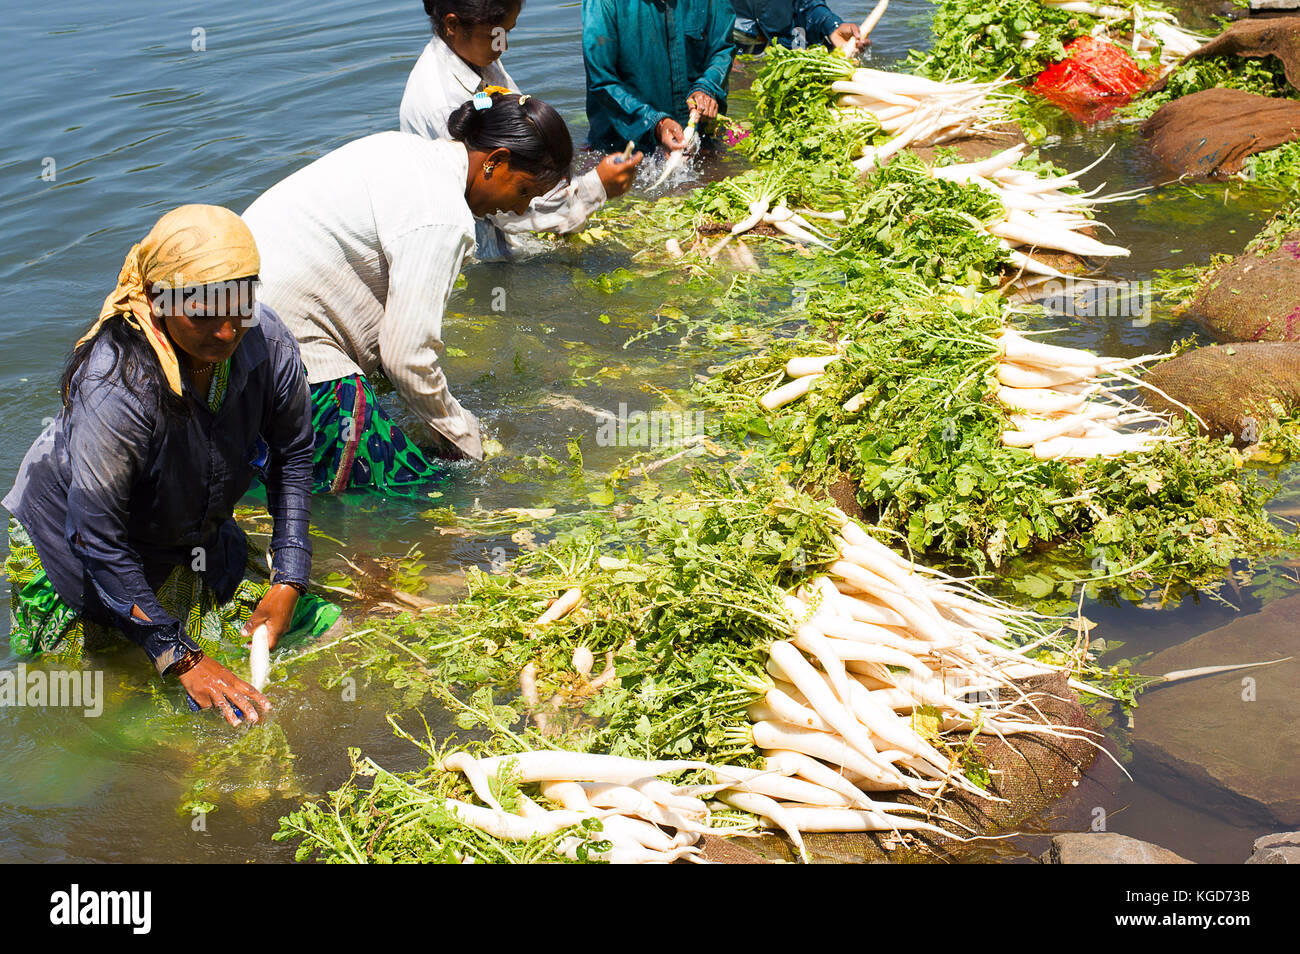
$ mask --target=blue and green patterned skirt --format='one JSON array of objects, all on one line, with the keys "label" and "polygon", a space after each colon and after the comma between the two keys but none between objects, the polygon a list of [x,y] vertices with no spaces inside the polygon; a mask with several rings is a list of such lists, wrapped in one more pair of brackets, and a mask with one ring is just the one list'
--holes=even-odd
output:
[{"label": "blue and green patterned skirt", "polygon": [[313,492],[317,494],[336,494],[353,490],[362,490],[385,495],[423,497],[444,479],[444,470],[431,460],[411,441],[377,402],[372,386],[362,374],[311,385],[315,442]]}]

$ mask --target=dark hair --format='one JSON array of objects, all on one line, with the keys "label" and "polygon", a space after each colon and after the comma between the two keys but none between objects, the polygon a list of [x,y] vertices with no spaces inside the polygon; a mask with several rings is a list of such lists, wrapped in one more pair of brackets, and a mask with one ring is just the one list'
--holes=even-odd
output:
[{"label": "dark hair", "polygon": [[435,33],[445,40],[445,17],[450,14],[454,14],[460,22],[470,25],[500,25],[511,12],[519,13],[525,0],[424,0],[423,4],[425,12],[429,17]]},{"label": "dark hair", "polygon": [[551,186],[568,179],[574,153],[572,139],[565,123],[553,107],[531,96],[500,92],[492,94],[492,107],[477,109],[473,100],[467,101],[453,111],[448,119],[449,137],[477,151],[486,152],[504,148],[510,151],[510,166]]},{"label": "dark hair", "polygon": [[[169,416],[185,418],[191,414],[191,408],[185,399],[171,390],[157,357],[143,335],[119,317],[105,322],[95,337],[77,346],[69,357],[61,379],[61,397],[65,407],[69,405],[83,376],[83,367],[97,343],[105,338],[114,351],[112,366],[120,385],[141,398],[149,398],[151,390],[158,411]],[[105,379],[113,372],[106,372],[98,378]]]}]

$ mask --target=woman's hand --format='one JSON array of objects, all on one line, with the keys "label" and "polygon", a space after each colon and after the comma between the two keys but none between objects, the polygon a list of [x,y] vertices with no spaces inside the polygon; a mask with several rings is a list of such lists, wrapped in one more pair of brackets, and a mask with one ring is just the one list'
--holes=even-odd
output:
[{"label": "woman's hand", "polygon": [[607,155],[596,168],[608,198],[612,199],[623,195],[630,189],[637,175],[637,168],[643,157],[643,153],[637,152],[625,160],[621,153]]},{"label": "woman's hand", "polygon": [[253,687],[236,676],[218,662],[206,656],[178,679],[185,690],[201,709],[217,708],[231,726],[236,726],[241,723],[232,710],[237,707],[251,724],[259,721],[259,713],[269,712],[272,707],[268,699]]},{"label": "woman's hand", "polygon": [[258,605],[241,631],[241,637],[249,641],[257,627],[264,624],[267,628],[269,648],[273,649],[279,641],[289,630],[299,594],[296,588],[287,584],[273,584]]},{"label": "woman's hand", "polygon": [[688,97],[686,103],[688,110],[698,110],[701,119],[713,119],[718,115],[719,105],[715,98],[700,90],[695,90]]},{"label": "woman's hand", "polygon": [[841,47],[851,39],[857,40],[858,49],[870,45],[870,39],[861,37],[861,31],[859,25],[853,22],[844,22],[831,34],[829,38],[832,45],[837,48]]},{"label": "woman's hand", "polygon": [[685,147],[683,130],[680,124],[670,117],[664,117],[656,127],[656,136],[663,147],[668,152],[677,151]]}]

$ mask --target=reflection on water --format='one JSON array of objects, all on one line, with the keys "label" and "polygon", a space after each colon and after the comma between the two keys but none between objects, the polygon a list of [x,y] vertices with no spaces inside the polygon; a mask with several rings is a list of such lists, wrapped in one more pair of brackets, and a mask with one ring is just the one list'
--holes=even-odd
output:
[{"label": "reflection on water", "polygon": [[[27,446],[57,408],[56,382],[67,351],[97,310],[129,247],[163,210],[188,201],[218,202],[240,209],[282,176],[354,137],[393,127],[406,75],[427,36],[427,22],[409,2],[284,1],[273,5],[135,2],[107,20],[103,3],[58,1],[13,11],[2,35],[11,102],[0,121],[0,222],[5,234],[0,273],[17,307],[0,330],[0,481],[7,488]],[[314,522],[349,553],[395,561],[418,549],[433,599],[454,599],[463,571],[518,552],[512,529],[475,537],[446,532],[433,508],[557,507],[564,513],[600,505],[588,497],[633,450],[598,442],[598,410],[648,410],[722,356],[701,340],[679,349],[680,332],[653,333],[665,304],[682,305],[688,297],[674,277],[650,274],[618,247],[564,244],[523,261],[472,266],[444,324],[451,388],[506,448],[485,466],[451,465],[445,482],[427,502],[318,501]],[[269,840],[293,795],[324,792],[347,777],[347,747],[356,745],[393,770],[422,764],[418,751],[394,738],[383,716],[400,701],[379,683],[322,686],[323,659],[273,687],[275,732],[239,729],[185,714],[174,689],[158,690],[137,650],[125,648],[94,659],[105,671],[106,709],[96,720],[69,709],[0,708],[0,860],[288,860],[293,851]],[[1266,215],[1267,201],[1219,186],[1193,193],[1158,189],[1139,201],[1108,206],[1101,217],[1133,255],[1107,266],[1108,277],[1141,280],[1160,268],[1207,260],[1212,251],[1237,251]],[[1114,829],[1152,839],[1196,860],[1241,860],[1258,831],[1240,820],[1187,808],[1137,783],[1098,763],[1088,781],[1043,824],[1086,828],[1089,805],[1107,804]],[[556,105],[581,137],[583,101],[579,4],[531,0],[511,41],[506,63],[520,85]],[[1161,649],[1230,620],[1232,609],[1192,599],[1162,613],[1101,604],[1084,608],[1123,657]],[[1065,126],[1050,156],[1074,169],[1115,148],[1087,181],[1113,192],[1161,181],[1130,127],[1113,123],[1094,131]],[[1158,311],[1149,326],[1122,319],[1072,317],[1061,341],[1122,356],[1160,350],[1198,329]],[[926,39],[930,6],[922,0],[896,0],[874,37],[877,67]],[[654,194],[679,194],[735,168],[728,158],[696,157]],[[840,3],[842,13],[863,16],[873,3]],[[428,712],[435,733],[452,731],[443,715]],[[40,179],[47,157],[58,171],[54,183]],[[631,281],[592,282],[626,268]],[[647,162],[640,191],[657,175],[656,162]],[[1030,837],[1008,852],[1042,850]],[[0,668],[18,663],[0,648]],[[323,537],[318,552],[338,549]]]}]

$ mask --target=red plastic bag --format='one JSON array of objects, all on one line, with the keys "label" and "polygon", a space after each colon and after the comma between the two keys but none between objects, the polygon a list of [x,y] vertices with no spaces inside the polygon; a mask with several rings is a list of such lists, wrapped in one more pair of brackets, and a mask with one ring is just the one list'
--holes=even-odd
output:
[{"label": "red plastic bag", "polygon": [[1149,78],[1126,52],[1111,43],[1084,35],[1072,41],[1065,47],[1066,58],[1050,66],[1036,77],[1031,89],[1079,118],[1095,120],[1128,101],[1148,84]]}]

